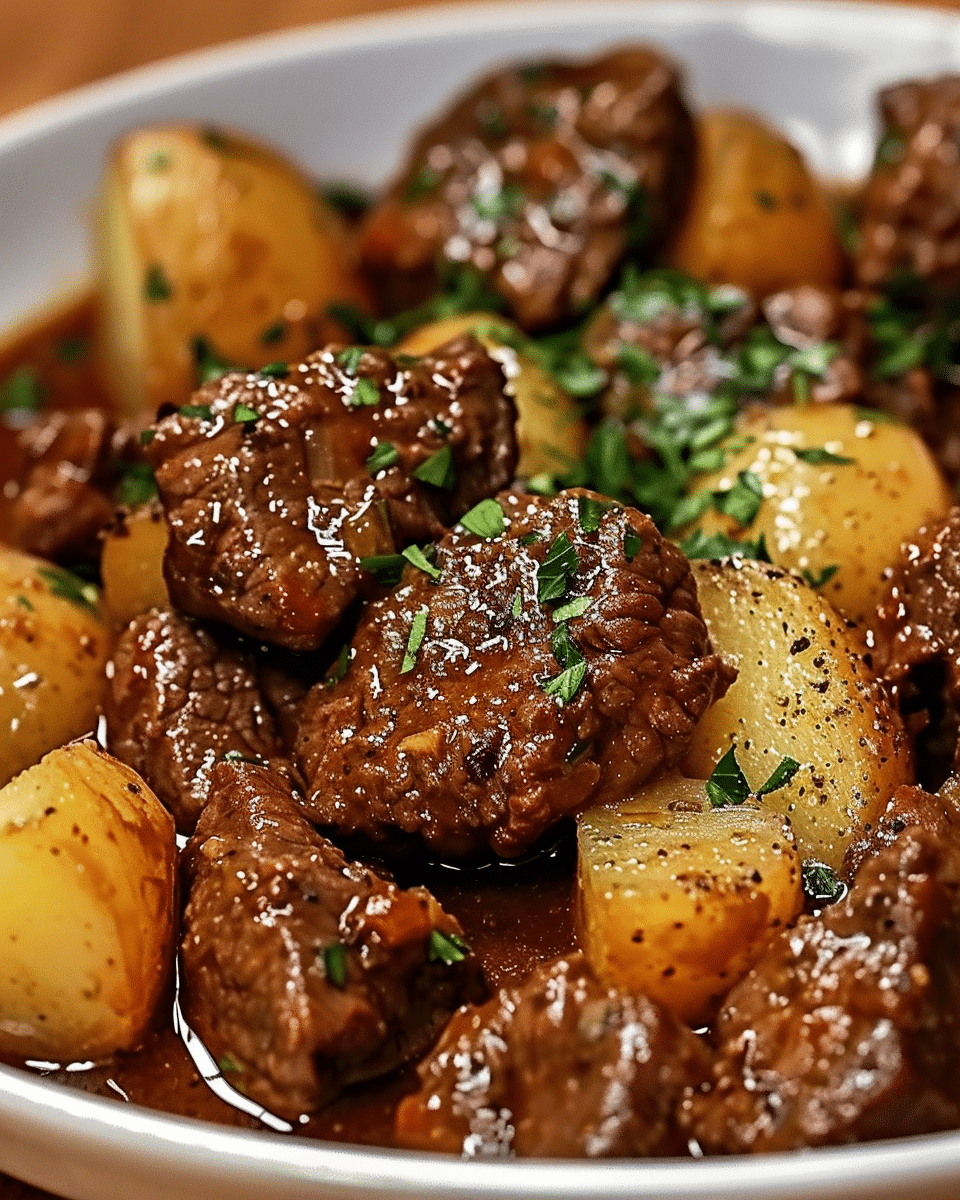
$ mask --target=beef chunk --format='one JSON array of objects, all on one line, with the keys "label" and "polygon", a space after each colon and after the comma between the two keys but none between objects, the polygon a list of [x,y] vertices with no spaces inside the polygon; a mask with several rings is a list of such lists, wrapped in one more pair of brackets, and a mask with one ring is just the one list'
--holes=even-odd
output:
[{"label": "beef chunk", "polygon": [[410,566],[397,592],[367,607],[357,628],[347,673],[333,686],[315,686],[305,705],[297,752],[308,786],[303,813],[318,824],[379,839],[398,832],[418,835],[443,855],[455,858],[489,850],[508,858],[522,854],[553,824],[592,802],[623,798],[655,771],[679,762],[699,717],[728,684],[732,674],[712,652],[687,559],[642,515],[587,492],[569,491],[552,500],[511,492],[490,505],[504,531],[487,539],[459,528],[439,542],[433,575]]},{"label": "beef chunk", "polygon": [[960,161],[955,150],[960,134],[960,76],[946,76],[937,79],[905,82],[885,89],[879,94],[879,109],[884,132],[874,167],[862,197],[859,245],[854,266],[860,284],[871,288],[895,282],[905,275],[917,277],[943,291],[956,291],[960,284]]},{"label": "beef chunk", "polygon": [[193,403],[162,419],[148,447],[171,532],[164,569],[172,601],[186,613],[221,621],[248,635],[298,651],[317,649],[369,581],[358,558],[392,553],[410,541],[437,536],[444,524],[511,480],[516,460],[514,403],[504,395],[502,370],[473,337],[463,337],[419,360],[395,360],[382,351],[332,347],[315,353],[280,380],[261,374],[229,375],[194,394]]},{"label": "beef chunk", "polygon": [[699,1083],[707,1074],[708,1055],[697,1037],[651,1000],[602,986],[591,977],[581,954],[539,966],[522,985],[506,987],[481,1008],[462,1008],[449,1023],[436,1049],[420,1068],[420,1089],[401,1103],[396,1120],[397,1143],[411,1149],[445,1151],[475,1158],[500,1156],[581,1157],[648,1156],[681,1152],[683,1145],[672,1116],[684,1088]]},{"label": "beef chunk", "polygon": [[960,1005],[960,853],[957,846],[916,828],[863,865],[846,898],[819,916],[802,917],[795,928],[780,933],[750,973],[730,993],[713,1030],[718,1050],[710,1084],[683,1104],[682,1123],[705,1151],[723,1153],[774,1151],[955,1128],[960,1120],[960,1038],[957,1019]]},{"label": "beef chunk", "polygon": [[229,1059],[239,1071],[230,1079],[273,1112],[291,1118],[322,1105],[347,1085],[388,1072],[423,1051],[459,1002],[483,998],[477,967],[461,940],[459,926],[422,887],[403,891],[371,870],[348,860],[298,815],[288,777],[268,767],[239,762],[218,762],[211,771],[210,800],[184,853],[184,879],[189,892],[182,942],[183,1002],[188,1021],[217,1060]]},{"label": "beef chunk", "polygon": [[396,309],[416,303],[436,291],[442,265],[468,264],[487,280],[522,327],[536,330],[577,314],[598,297],[626,250],[656,252],[684,213],[692,174],[695,139],[693,123],[681,97],[676,69],[658,53],[636,46],[585,63],[545,62],[514,67],[484,79],[419,136],[397,181],[367,220],[360,253],[379,290]]},{"label": "beef chunk", "polygon": [[114,421],[101,409],[89,408],[69,412],[57,411],[40,415],[17,435],[22,466],[17,493],[10,509],[10,527],[5,535],[11,543],[28,552],[44,557],[68,562],[99,557],[98,535],[114,514],[114,495],[122,464],[138,457],[128,431],[118,429]]},{"label": "beef chunk", "polygon": [[280,753],[280,744],[272,719],[261,698],[252,661],[238,651],[224,648],[198,622],[171,611],[155,610],[137,617],[118,639],[104,700],[109,751],[140,774],[175,817],[178,831],[191,834],[210,793],[212,765],[226,753],[265,759]]}]

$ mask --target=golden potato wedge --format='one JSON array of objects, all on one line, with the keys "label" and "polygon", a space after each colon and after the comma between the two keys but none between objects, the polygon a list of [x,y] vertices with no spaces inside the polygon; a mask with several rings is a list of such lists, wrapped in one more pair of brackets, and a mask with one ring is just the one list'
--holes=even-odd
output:
[{"label": "golden potato wedge", "polygon": [[[803,905],[800,863],[789,822],[777,814],[754,807],[711,808],[706,801],[703,783],[671,775],[643,789],[636,797],[612,809],[595,808],[581,814],[578,823],[578,881],[582,945],[600,979],[655,998],[687,1022],[699,1024],[711,1019],[722,996],[744,975],[761,950],[765,936],[794,918]],[[669,811],[668,804],[679,802],[679,811]]]},{"label": "golden potato wedge", "polygon": [[786,756],[801,765],[789,784],[763,797],[762,804],[791,819],[802,858],[813,857],[838,871],[846,848],[867,822],[874,822],[897,787],[914,781],[909,749],[900,720],[888,702],[886,694],[861,656],[863,641],[820,595],[795,576],[769,565],[736,560],[719,563],[700,560],[692,562],[700,603],[714,649],[740,673],[724,697],[711,707],[697,727],[683,769],[686,775],[705,780],[731,746],[752,789],[760,788]]},{"label": "golden potato wedge", "polygon": [[165,516],[158,502],[154,501],[120,515],[102,537],[101,572],[103,584],[103,608],[108,617],[119,627],[124,627],[136,616],[152,608],[169,608],[170,600],[163,574],[163,558],[169,535]]},{"label": "golden potato wedge", "polygon": [[138,775],[87,740],[55,750],[0,790],[0,935],[4,949],[0,986],[0,1053],[11,1056],[59,1061],[98,1060],[118,1050],[132,1049],[141,1040],[166,983],[173,953],[176,846],[173,819]]},{"label": "golden potato wedge", "polygon": [[104,684],[104,669],[110,650],[110,632],[100,613],[97,589],[52,564],[0,545],[0,786],[54,748],[94,729]]},{"label": "golden potato wedge", "polygon": [[130,134],[116,147],[109,164],[100,205],[97,265],[103,300],[103,354],[109,380],[121,410],[130,415],[151,411],[161,402],[183,403],[196,385],[197,338],[222,362],[253,368],[278,360],[299,360],[340,329],[326,313],[334,299],[367,307],[367,295],[355,271],[347,229],[335,211],[293,166],[266,148],[218,131],[182,127],[146,129]]},{"label": "golden potato wedge", "polygon": [[746,526],[711,507],[697,523],[706,532],[719,531],[753,540],[763,533],[773,562],[801,572],[818,586],[844,616],[869,626],[883,590],[882,571],[896,559],[901,543],[923,523],[947,513],[951,504],[951,492],[934,458],[919,435],[908,426],[865,415],[863,410],[842,403],[771,408],[758,406],[748,411],[731,441],[734,447],[722,471],[700,478],[691,489],[696,492],[724,491],[735,485],[742,471],[752,472],[762,487],[763,499],[754,519]]},{"label": "golden potato wedge", "polygon": [[496,314],[478,312],[463,314],[435,321],[410,333],[396,348],[408,354],[423,355],[461,334],[473,332],[502,366],[507,379],[507,391],[514,397],[518,411],[517,434],[519,446],[518,478],[529,478],[542,473],[556,474],[582,458],[587,438],[586,426],[575,402],[536,362],[515,347],[524,337],[516,325]]},{"label": "golden potato wedge", "polygon": [[697,166],[691,202],[672,249],[670,264],[707,283],[738,285],[761,298],[774,292],[801,284],[838,285],[842,281],[844,258],[826,194],[793,145],[755,116],[736,111],[718,110],[700,115]]}]

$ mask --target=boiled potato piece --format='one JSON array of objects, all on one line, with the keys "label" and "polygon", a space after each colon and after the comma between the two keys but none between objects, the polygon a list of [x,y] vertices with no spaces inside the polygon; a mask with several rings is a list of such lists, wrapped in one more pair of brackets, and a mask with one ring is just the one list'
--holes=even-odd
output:
[{"label": "boiled potato piece", "polygon": [[109,165],[100,206],[98,266],[103,299],[104,355],[112,388],[123,411],[131,415],[154,410],[161,402],[184,403],[196,385],[198,338],[224,363],[252,367],[300,359],[340,329],[327,316],[328,303],[335,300],[366,306],[368,297],[355,271],[346,226],[306,178],[276,154],[243,139],[217,131],[183,127],[147,129],[129,135],[116,147]]},{"label": "boiled potato piece", "polygon": [[398,346],[399,351],[420,356],[465,333],[473,333],[502,365],[507,379],[507,391],[514,397],[518,411],[517,434],[519,446],[518,477],[529,478],[542,473],[557,474],[582,458],[587,438],[586,426],[573,399],[529,356],[514,348],[524,336],[514,324],[502,317],[487,313],[467,313],[439,320],[413,331]]},{"label": "boiled potato piece", "polygon": [[[709,1021],[723,995],[744,975],[761,950],[765,936],[791,920],[803,906],[800,864],[789,822],[777,814],[746,805],[712,809],[706,801],[703,784],[669,775],[614,809],[596,808],[581,814],[578,825],[578,878],[582,940],[586,956],[602,980],[653,997],[690,1024]],[[680,801],[680,811],[669,811],[666,805]]]},{"label": "boiled potato piece", "polygon": [[874,822],[897,787],[914,781],[905,733],[883,690],[861,656],[862,640],[824,599],[796,577],[766,564],[735,560],[721,564],[698,559],[692,563],[702,610],[715,651],[739,669],[738,679],[698,724],[683,768],[686,775],[705,780],[731,746],[751,788],[758,790],[787,756],[801,765],[789,784],[763,797],[762,804],[790,818],[802,856],[815,858],[838,870],[846,848],[867,822]]},{"label": "boiled potato piece", "polygon": [[97,589],[52,564],[0,545],[0,787],[24,768],[38,762],[44,753],[94,728],[104,685],[104,669],[110,649],[109,630],[99,611]]},{"label": "boiled potato piece", "polygon": [[117,626],[125,626],[136,616],[152,608],[169,608],[170,600],[163,574],[163,558],[169,536],[166,520],[160,504],[155,501],[121,515],[103,536],[101,560],[104,610]]},{"label": "boiled potato piece", "polygon": [[[697,522],[706,532],[721,531],[753,540],[763,533],[773,562],[805,573],[843,614],[856,622],[871,623],[884,587],[881,573],[896,559],[901,543],[922,524],[945,514],[951,506],[950,488],[922,439],[911,427],[868,416],[849,404],[752,408],[746,415],[731,443],[734,447],[723,470],[697,480],[693,491],[724,491],[735,485],[741,472],[752,471],[762,486],[763,498],[756,515],[746,527],[712,508]],[[824,461],[827,455],[853,462]]]},{"label": "boiled potato piece", "polygon": [[138,1045],[166,983],[173,951],[176,847],[173,819],[138,775],[87,740],[54,751],[0,790],[0,939],[4,947],[0,987],[0,1053],[55,1061],[94,1060]]},{"label": "boiled potato piece", "polygon": [[840,285],[845,262],[826,195],[794,146],[756,117],[740,112],[720,110],[703,114],[700,119],[697,167],[691,202],[670,256],[672,265],[705,282],[738,285],[760,298],[779,290],[803,284]]}]

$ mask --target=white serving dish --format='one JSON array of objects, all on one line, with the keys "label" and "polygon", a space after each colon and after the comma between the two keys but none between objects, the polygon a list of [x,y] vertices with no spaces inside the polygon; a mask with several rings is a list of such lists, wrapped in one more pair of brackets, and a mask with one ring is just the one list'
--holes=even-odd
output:
[{"label": "white serving dish", "polygon": [[[695,103],[731,103],[760,110],[791,134],[823,173],[854,179],[867,167],[873,137],[872,95],[883,82],[960,68],[960,14],[850,3],[700,2],[561,2],[453,7],[334,24],[251,41],[139,71],[65,96],[0,121],[0,330],[88,273],[87,216],[107,147],[118,132],[148,122],[183,119],[242,129],[276,143],[318,174],[373,183],[393,168],[407,132],[480,68],[498,60],[556,52],[582,52],[635,38],[660,43],[684,62]],[[466,1162],[426,1155],[370,1150],[221,1128],[67,1090],[16,1070],[0,1068],[0,1169],[76,1200],[371,1200],[398,1197],[434,1200],[721,1200],[955,1200],[960,1194],[960,1133],[783,1156],[667,1162]]]}]

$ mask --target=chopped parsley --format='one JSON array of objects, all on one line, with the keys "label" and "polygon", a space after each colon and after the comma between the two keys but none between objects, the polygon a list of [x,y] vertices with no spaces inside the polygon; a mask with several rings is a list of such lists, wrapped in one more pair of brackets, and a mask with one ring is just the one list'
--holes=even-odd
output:
[{"label": "chopped parsley", "polygon": [[794,449],[795,456],[800,460],[811,465],[849,465],[856,464],[857,460],[853,458],[833,453],[821,447],[812,447],[804,449]]},{"label": "chopped parsley", "polygon": [[403,555],[398,554],[369,556],[360,557],[358,561],[361,568],[374,576],[379,584],[385,587],[392,587],[399,583],[406,561]]},{"label": "chopped parsley", "polygon": [[731,517],[740,527],[746,527],[751,523],[758,513],[763,497],[761,480],[752,472],[744,470],[738,473],[737,482],[730,488],[714,494],[713,501],[719,512]]},{"label": "chopped parsley", "polygon": [[506,184],[497,191],[489,194],[476,192],[471,198],[471,204],[477,216],[482,220],[486,220],[498,225],[519,213],[524,202],[524,194],[521,188],[515,184]]},{"label": "chopped parsley", "polygon": [[173,294],[172,288],[162,267],[158,264],[153,264],[148,268],[144,280],[143,291],[145,300],[154,303],[169,301]]},{"label": "chopped parsley", "polygon": [[259,418],[260,414],[254,409],[241,402],[235,405],[232,415],[233,419],[236,423],[246,424],[256,422]]},{"label": "chopped parsley", "polygon": [[217,1066],[221,1075],[234,1074],[240,1074],[243,1070],[242,1066],[235,1061],[230,1055],[224,1055],[218,1062]]},{"label": "chopped parsley", "polygon": [[725,557],[736,556],[756,561],[770,563],[771,559],[765,536],[762,532],[756,540],[739,540],[721,532],[706,534],[702,529],[697,529],[681,542],[681,549],[688,558],[720,559]]},{"label": "chopped parsley", "polygon": [[416,664],[418,652],[425,638],[429,610],[425,608],[415,613],[412,620],[404,655],[399,674],[407,673],[413,669]]},{"label": "chopped parsley", "polygon": [[435,928],[431,933],[429,941],[428,952],[429,961],[440,961],[448,965],[453,965],[464,960],[471,950],[466,942],[455,932],[444,933]]},{"label": "chopped parsley", "polygon": [[577,597],[554,610],[553,616],[557,623],[580,617],[595,603],[591,597]]},{"label": "chopped parsley", "polygon": [[348,404],[353,407],[375,407],[381,402],[380,390],[375,381],[367,377],[358,377],[354,389],[346,398]]},{"label": "chopped parsley", "polygon": [[324,679],[324,686],[329,689],[342,680],[346,675],[352,655],[352,650],[349,644],[343,644],[335,662]]},{"label": "chopped parsley", "polygon": [[505,515],[501,506],[495,499],[488,498],[481,501],[460,518],[459,524],[465,529],[479,537],[487,539],[493,539],[502,535],[506,527]]},{"label": "chopped parsley", "polygon": [[181,416],[203,420],[212,420],[213,416],[213,411],[210,405],[201,405],[187,404],[179,407],[177,411]]},{"label": "chopped parsley", "polygon": [[806,568],[802,569],[802,575],[804,579],[811,588],[816,589],[822,588],[827,583],[837,574],[840,568],[838,564],[830,564],[821,569],[818,573]]},{"label": "chopped parsley", "polygon": [[372,475],[397,464],[400,458],[398,450],[393,443],[385,440],[378,442],[372,453],[366,460],[365,465],[368,472]]},{"label": "chopped parsley", "polygon": [[36,373],[31,367],[21,366],[12,372],[0,385],[0,416],[29,416],[37,412],[43,404],[39,380]]},{"label": "chopped parsley", "polygon": [[[423,549],[415,545],[411,545],[402,551],[402,557],[408,562],[435,581],[441,579],[442,571],[427,556]],[[427,548],[432,551],[433,547]]]},{"label": "chopped parsley", "polygon": [[540,604],[552,603],[563,599],[578,568],[578,555],[566,532],[561,532],[550,548],[546,557],[539,565],[537,571],[537,599]]},{"label": "chopped parsley", "polygon": [[44,566],[39,568],[37,573],[47,584],[52,595],[64,599],[80,608],[95,613],[98,609],[99,595],[96,587],[65,568]]},{"label": "chopped parsley", "polygon": [[192,345],[197,381],[201,385],[218,379],[230,372],[243,369],[236,364],[230,362],[223,358],[213,350],[206,339],[201,337],[197,337],[193,339]]},{"label": "chopped parsley", "polygon": [[359,346],[351,346],[345,348],[337,354],[335,360],[338,364],[348,376],[356,376],[361,361],[364,353],[363,348]]},{"label": "chopped parsley", "polygon": [[413,203],[434,193],[437,189],[443,177],[441,173],[428,165],[424,165],[411,176],[404,190],[404,198],[408,203]]},{"label": "chopped parsley", "polygon": [[416,467],[412,473],[413,477],[424,483],[451,491],[456,486],[456,474],[451,446],[447,445],[442,448]]},{"label": "chopped parsley", "polygon": [[596,533],[599,529],[603,515],[613,507],[611,502],[599,500],[592,497],[580,496],[577,501],[578,509],[578,519],[582,531],[587,534]]},{"label": "chopped parsley", "polygon": [[804,893],[810,903],[818,908],[839,902],[847,895],[847,888],[834,869],[816,859],[805,859],[801,866],[801,881]]},{"label": "chopped parsley", "polygon": [[799,770],[800,764],[792,758],[785,756],[767,779],[756,791],[752,790],[736,758],[735,749],[732,745],[716,765],[710,777],[705,783],[705,789],[713,807],[738,806],[752,797],[759,798],[787,786]]},{"label": "chopped parsley", "polygon": [[265,328],[260,335],[260,341],[265,345],[272,345],[282,340],[286,336],[287,326],[283,320],[278,320]]},{"label": "chopped parsley", "polygon": [[541,689],[548,695],[556,695],[562,703],[568,703],[574,698],[585,680],[587,664],[579,650],[573,642],[567,624],[559,624],[553,631],[551,642],[554,655],[562,669],[559,674],[541,682]]},{"label": "chopped parsley", "polygon": [[269,363],[261,367],[257,368],[257,373],[270,378],[284,378],[290,374],[290,367],[288,363],[278,361]]},{"label": "chopped parsley", "polygon": [[628,526],[624,534],[623,548],[625,557],[628,562],[632,562],[642,546],[642,537],[634,530]]},{"label": "chopped parsley", "polygon": [[331,984],[340,989],[344,988],[346,981],[346,949],[342,942],[336,942],[324,948],[322,955],[325,973]]},{"label": "chopped parsley", "polygon": [[511,614],[514,619],[518,619],[521,615],[523,610],[523,597],[522,590],[518,589],[514,596],[513,602],[511,608]]},{"label": "chopped parsley", "polygon": [[116,502],[120,505],[132,508],[138,507],[146,503],[157,494],[157,486],[151,466],[144,462],[133,462],[124,465],[115,495]]},{"label": "chopped parsley", "polygon": [[26,595],[18,594],[16,599],[18,605],[26,610],[31,612],[35,611],[35,607]]}]

